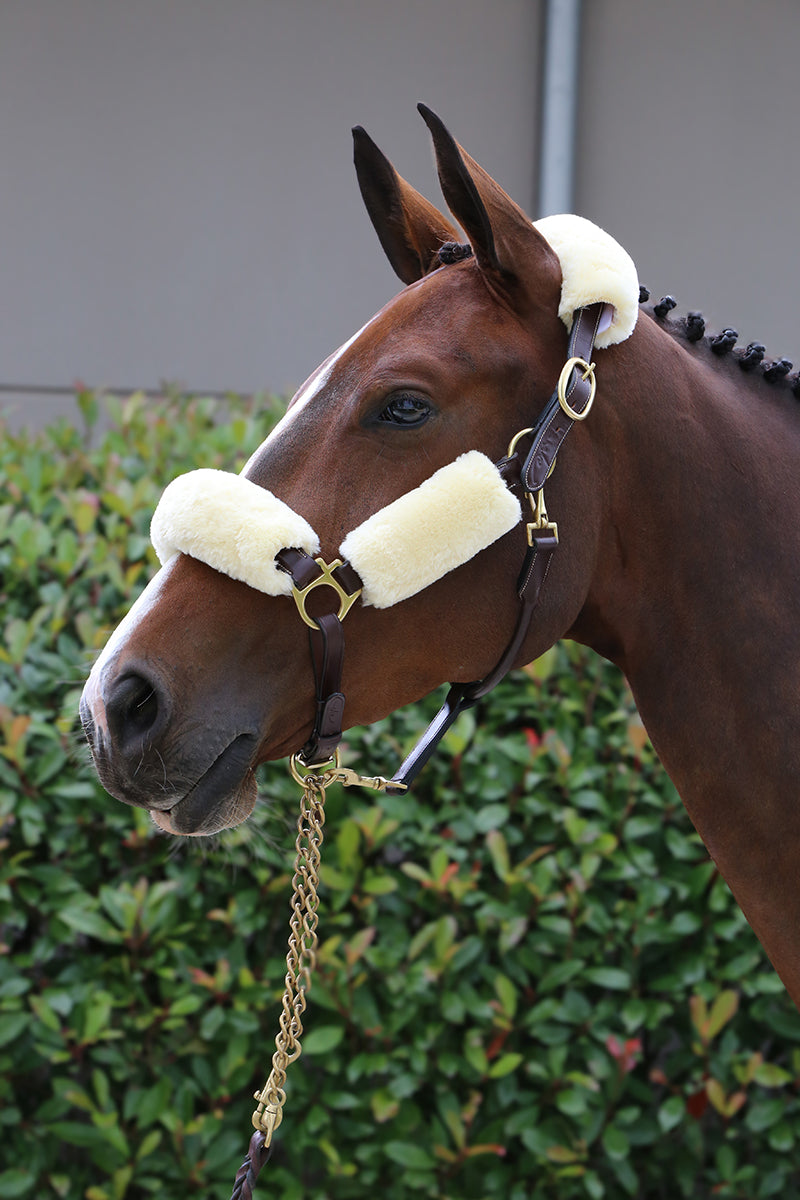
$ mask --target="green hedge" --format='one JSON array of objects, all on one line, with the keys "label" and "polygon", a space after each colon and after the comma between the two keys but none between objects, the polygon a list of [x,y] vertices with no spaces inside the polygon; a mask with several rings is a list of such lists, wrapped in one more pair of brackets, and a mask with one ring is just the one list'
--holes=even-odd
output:
[{"label": "green hedge", "polygon": [[[410,796],[396,799],[334,788],[329,793],[319,962],[311,993],[304,1056],[289,1069],[287,1113],[257,1193],[292,1200],[438,1198],[754,1197],[798,1194],[800,1020],[657,765],[620,675],[589,652],[565,643],[507,682],[456,726]],[[87,664],[153,569],[146,531],[156,497],[166,480],[194,465],[240,466],[277,414],[274,402],[231,407],[177,398],[106,405],[79,396],[85,428],[61,423],[33,437],[3,432],[0,456],[0,571],[3,608],[0,673],[0,1196],[143,1200],[147,1197],[227,1197],[250,1135],[251,1096],[268,1074],[282,986],[297,789],[280,763],[262,770],[262,800],[249,824],[207,843],[169,841],[142,814],[107,797],[95,780],[74,716]],[[368,773],[391,771],[431,710],[432,700],[347,737],[347,755]]]}]

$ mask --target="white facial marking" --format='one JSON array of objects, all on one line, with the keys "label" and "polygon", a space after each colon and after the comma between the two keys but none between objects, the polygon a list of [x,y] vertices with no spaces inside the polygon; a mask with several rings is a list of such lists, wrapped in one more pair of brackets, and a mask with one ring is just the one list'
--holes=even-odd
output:
[{"label": "white facial marking", "polygon": [[157,601],[162,588],[178,556],[162,567],[144,589],[123,620],[115,629],[93,666],[85,687],[84,695],[92,710],[95,723],[102,729],[106,729],[105,706],[103,702],[101,679],[106,666],[141,619]]},{"label": "white facial marking", "polygon": [[[262,445],[275,441],[327,384],[336,365],[343,355],[372,323],[379,314],[377,314],[368,321],[341,346],[322,363],[297,392],[291,406],[274,428]],[[261,445],[246,463],[241,473],[245,475],[261,449]]]}]

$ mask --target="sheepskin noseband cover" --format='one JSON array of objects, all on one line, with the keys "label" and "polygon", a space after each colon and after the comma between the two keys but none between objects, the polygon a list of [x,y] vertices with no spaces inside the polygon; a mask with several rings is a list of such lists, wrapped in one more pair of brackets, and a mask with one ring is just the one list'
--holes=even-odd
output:
[{"label": "sheepskin noseband cover", "polygon": [[200,560],[217,570],[258,590],[271,595],[292,595],[292,577],[278,569],[273,557],[282,549],[298,548],[314,556],[319,550],[319,539],[307,521],[271,493],[239,475],[214,469],[202,468],[177,477],[165,489],[151,522],[151,541],[162,564],[180,552]]},{"label": "sheepskin noseband cover", "polygon": [[[351,563],[363,581],[362,602],[382,609],[409,598],[495,542],[521,520],[521,508],[492,461],[478,451],[470,451],[436,472],[422,484],[370,517],[344,539],[339,554]],[[211,469],[199,469],[180,476],[167,486],[153,517],[150,537],[162,564],[180,551],[269,595],[291,595],[292,579],[277,567],[273,557],[282,549],[299,548],[314,556],[319,550],[319,539],[307,521],[271,493],[239,475]]]}]

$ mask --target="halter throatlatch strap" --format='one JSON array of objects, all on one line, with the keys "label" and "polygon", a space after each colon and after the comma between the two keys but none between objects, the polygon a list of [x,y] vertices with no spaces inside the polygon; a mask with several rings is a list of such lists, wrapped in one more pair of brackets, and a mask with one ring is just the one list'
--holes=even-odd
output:
[{"label": "halter throatlatch strap", "polygon": [[[512,485],[518,477],[528,496],[540,495],[563,441],[575,421],[584,419],[593,401],[595,392],[594,368],[591,359],[595,336],[603,314],[604,304],[598,302],[575,311],[569,342],[568,358],[556,388],[534,427],[529,431],[531,446],[522,466],[516,450],[497,465]],[[443,737],[461,713],[468,710],[497,685],[513,666],[527,636],[558,542],[557,528],[546,520],[546,512],[543,521],[528,524],[528,548],[517,583],[520,608],[514,633],[498,663],[483,680],[451,686],[440,710],[392,779],[398,793],[407,789],[427,762]]]}]

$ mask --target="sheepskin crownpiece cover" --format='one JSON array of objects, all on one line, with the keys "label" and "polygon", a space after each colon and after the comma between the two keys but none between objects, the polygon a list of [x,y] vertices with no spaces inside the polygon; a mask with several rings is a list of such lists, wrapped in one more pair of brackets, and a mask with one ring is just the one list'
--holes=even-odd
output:
[{"label": "sheepskin crownpiece cover", "polygon": [[639,307],[639,287],[637,270],[631,258],[619,243],[602,229],[586,219],[572,214],[549,216],[534,222],[534,226],[550,245],[559,258],[562,274],[562,289],[558,315],[570,331],[575,309],[603,301],[610,308],[595,339],[596,347],[603,348],[623,341],[631,335],[636,323]]},{"label": "sheepskin crownpiece cover", "polygon": [[[373,515],[345,538],[339,553],[350,562],[363,581],[362,602],[384,608],[410,597],[487,547],[521,521],[521,508],[492,461],[478,451],[470,451],[438,471],[416,488]],[[241,476],[211,469],[199,469],[176,478],[165,490],[151,523],[151,539],[162,564],[181,551],[270,596],[291,594],[292,578],[276,566],[273,556],[283,548],[299,548],[314,556],[319,550],[319,539],[307,521],[268,491]]]}]

